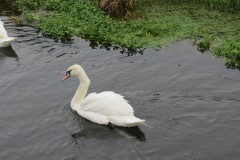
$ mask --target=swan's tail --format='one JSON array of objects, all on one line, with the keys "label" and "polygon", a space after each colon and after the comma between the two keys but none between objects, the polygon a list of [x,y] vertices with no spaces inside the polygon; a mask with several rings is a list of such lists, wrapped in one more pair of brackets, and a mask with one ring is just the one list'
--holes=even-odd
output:
[{"label": "swan's tail", "polygon": [[131,127],[143,124],[146,121],[141,119],[140,119],[134,116],[109,116],[108,118],[110,123],[111,122],[113,125],[126,127]]},{"label": "swan's tail", "polygon": [[11,42],[15,40],[17,38],[13,37],[0,37],[0,47],[7,47],[11,45]]}]

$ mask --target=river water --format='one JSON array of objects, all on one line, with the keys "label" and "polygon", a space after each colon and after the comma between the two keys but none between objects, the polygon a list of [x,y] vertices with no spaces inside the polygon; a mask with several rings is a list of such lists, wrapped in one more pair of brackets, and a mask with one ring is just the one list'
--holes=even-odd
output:
[{"label": "river water", "polygon": [[[143,53],[132,56],[121,54],[119,50],[92,49],[87,41],[74,37],[72,44],[64,44],[45,37],[34,28],[27,26],[16,26],[6,17],[1,17],[10,36],[16,36],[17,40],[13,43],[11,47],[0,50],[0,103],[0,160],[7,160],[93,160],[97,159],[106,160],[202,160],[238,160],[240,156],[240,109],[239,105],[240,101],[240,78],[239,71],[226,69],[223,59],[218,59],[209,54],[200,54],[190,40],[182,41],[158,51],[147,49]],[[110,128],[90,122],[82,118],[70,109],[70,101],[79,82],[74,77],[66,81],[61,80],[69,66],[76,63],[82,65],[91,79],[91,84],[89,92],[99,92],[107,90],[111,90],[124,95],[134,108],[136,116],[147,120],[147,125],[131,128]]]}]

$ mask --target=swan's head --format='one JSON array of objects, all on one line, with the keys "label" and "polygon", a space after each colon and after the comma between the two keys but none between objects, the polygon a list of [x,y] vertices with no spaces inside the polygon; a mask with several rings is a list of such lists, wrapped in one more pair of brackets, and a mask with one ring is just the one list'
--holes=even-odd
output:
[{"label": "swan's head", "polygon": [[78,76],[80,74],[81,70],[81,66],[76,64],[71,66],[67,69],[66,74],[63,79],[64,80],[65,80],[71,77],[72,76]]}]

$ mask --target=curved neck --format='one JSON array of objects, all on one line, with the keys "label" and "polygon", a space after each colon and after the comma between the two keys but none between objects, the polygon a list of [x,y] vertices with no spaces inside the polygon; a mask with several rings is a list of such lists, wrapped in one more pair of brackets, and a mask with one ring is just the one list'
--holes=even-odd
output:
[{"label": "curved neck", "polygon": [[78,76],[80,83],[71,102],[71,106],[73,106],[73,107],[77,105],[78,107],[82,101],[85,97],[87,93],[89,85],[90,85],[90,81],[84,70],[82,68],[79,70],[79,74]]}]

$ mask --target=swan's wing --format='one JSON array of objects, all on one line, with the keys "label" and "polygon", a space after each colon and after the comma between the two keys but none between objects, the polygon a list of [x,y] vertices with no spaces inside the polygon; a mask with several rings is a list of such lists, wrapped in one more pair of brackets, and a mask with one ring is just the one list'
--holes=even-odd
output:
[{"label": "swan's wing", "polygon": [[0,20],[0,37],[8,37],[7,32],[4,27],[4,23]]},{"label": "swan's wing", "polygon": [[106,92],[96,93],[95,92],[90,94],[86,97],[85,98],[81,103],[82,106],[86,106],[87,104],[92,102],[95,101],[99,100],[104,101],[111,101],[124,102],[128,103],[128,101],[123,98],[124,97],[119,94],[117,94],[111,91],[104,91]]},{"label": "swan's wing", "polygon": [[106,92],[102,92],[99,94],[106,96],[104,97],[108,97],[110,99],[108,100],[113,99],[116,101],[119,101],[128,103],[128,102],[125,98],[124,100],[124,96],[121,95],[113,92],[114,91],[104,91]]},{"label": "swan's wing", "polygon": [[133,109],[132,107],[122,96],[111,91],[107,91],[98,94],[96,93],[92,93],[87,96],[81,103],[80,105],[82,109],[82,110],[90,112],[92,112],[104,115],[112,115],[125,116],[129,116],[133,115]]},{"label": "swan's wing", "polygon": [[82,101],[80,105],[81,105],[82,108],[86,108],[87,106],[95,101],[99,98],[100,98],[102,97],[98,95],[100,94],[98,94],[94,92],[95,93],[92,93],[86,96],[83,101]]},{"label": "swan's wing", "polygon": [[109,121],[106,116],[99,114],[91,112],[85,111],[84,112],[81,108],[77,108],[76,110],[78,114],[87,119],[95,123],[100,124],[106,125],[110,122]]}]

